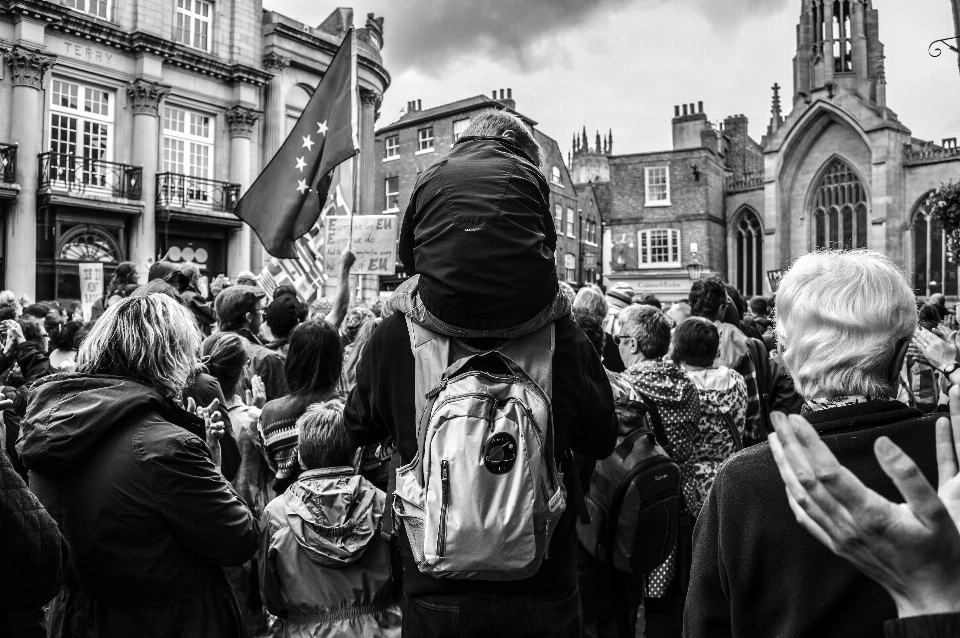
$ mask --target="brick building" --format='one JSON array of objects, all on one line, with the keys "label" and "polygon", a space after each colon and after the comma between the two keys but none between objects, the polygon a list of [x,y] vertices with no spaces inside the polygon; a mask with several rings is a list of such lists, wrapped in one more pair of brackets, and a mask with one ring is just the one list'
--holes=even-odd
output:
[{"label": "brick building", "polygon": [[[578,203],[578,195],[557,142],[536,127],[537,122],[518,112],[510,89],[501,89],[490,97],[480,95],[424,110],[419,100],[408,102],[406,112],[395,122],[376,131],[377,174],[376,183],[380,186],[375,208],[384,214],[396,214],[400,223],[420,173],[438,158],[447,153],[469,124],[472,115],[489,108],[505,109],[517,115],[527,124],[543,150],[542,170],[550,186],[550,209],[553,213],[558,239],[556,254],[558,277],[575,284],[582,282],[581,251],[581,222]],[[391,290],[407,277],[398,263],[396,278],[381,278],[381,289]],[[595,213],[591,219],[597,229],[600,217]]]},{"label": "brick building", "polygon": [[608,285],[627,280],[638,290],[674,300],[686,296],[690,283],[686,268],[694,259],[747,294],[770,294],[771,284],[794,257],[820,247],[866,247],[882,252],[904,267],[920,296],[942,291],[955,299],[958,294],[958,266],[946,252],[943,231],[931,223],[923,202],[930,191],[942,182],[960,179],[960,152],[953,137],[939,144],[916,139],[887,105],[883,47],[879,39],[879,14],[868,0],[831,1],[803,0],[798,29],[791,111],[783,116],[779,86],[774,86],[770,123],[759,143],[749,135],[747,118],[737,114],[714,126],[704,113],[702,102],[674,107],[672,150],[616,156],[611,153],[574,154],[570,168],[579,181],[591,182],[597,190],[604,221],[603,279]]},{"label": "brick building", "polygon": [[[119,261],[134,260],[143,272],[158,258],[195,262],[207,276],[260,269],[261,248],[249,228],[232,214],[236,202],[280,144],[328,65],[353,18],[351,9],[338,9],[316,29],[263,9],[260,0],[56,0],[16,0],[0,3],[0,43],[7,71],[0,81],[0,197],[3,208],[3,286],[35,298],[68,301],[78,298],[78,262],[102,262],[108,276]],[[359,31],[362,145],[372,150],[375,110],[391,79],[381,63],[382,21],[370,15]],[[360,162],[361,177],[373,174]]]}]

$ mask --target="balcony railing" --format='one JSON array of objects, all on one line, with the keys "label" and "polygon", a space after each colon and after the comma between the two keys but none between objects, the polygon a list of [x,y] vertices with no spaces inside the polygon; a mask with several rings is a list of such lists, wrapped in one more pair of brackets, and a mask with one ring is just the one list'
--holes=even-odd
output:
[{"label": "balcony railing", "polygon": [[240,197],[240,185],[176,173],[157,173],[157,208],[195,208],[217,212],[233,213]]},{"label": "balcony railing", "polygon": [[11,184],[16,182],[17,152],[17,144],[4,144],[0,143],[0,182]]},{"label": "balcony railing", "polygon": [[39,188],[65,191],[82,195],[101,195],[136,200],[141,199],[142,189],[142,168],[96,158],[89,158],[69,154],[46,152],[38,155],[39,165]]}]

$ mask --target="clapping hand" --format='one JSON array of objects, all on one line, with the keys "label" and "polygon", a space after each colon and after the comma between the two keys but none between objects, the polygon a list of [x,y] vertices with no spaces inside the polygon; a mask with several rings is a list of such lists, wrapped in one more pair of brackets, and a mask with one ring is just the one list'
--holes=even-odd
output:
[{"label": "clapping hand", "polygon": [[914,357],[926,362],[937,370],[942,370],[948,365],[957,361],[957,347],[955,341],[955,333],[949,333],[949,339],[945,339],[926,329],[920,329],[915,333],[912,344],[911,353],[915,350],[921,357]]},{"label": "clapping hand", "polygon": [[251,380],[252,390],[245,390],[245,403],[249,406],[260,408],[263,408],[267,400],[265,386],[260,376],[258,375],[254,375]]},{"label": "clapping hand", "polygon": [[205,428],[207,446],[210,450],[212,458],[219,470],[222,462],[221,455],[220,440],[224,434],[224,427],[221,416],[218,410],[219,406],[219,399],[214,399],[207,407],[197,407],[193,398],[188,398],[187,403],[187,410],[203,420]]},{"label": "clapping hand", "polygon": [[768,436],[771,450],[785,484],[789,503],[799,523],[823,544],[883,586],[895,601],[900,617],[960,612],[960,484],[957,459],[960,454],[960,388],[955,387],[950,390],[951,417],[939,419],[936,425],[936,441],[939,472],[939,494],[933,490],[914,461],[887,437],[877,438],[873,449],[880,465],[907,501],[902,504],[892,503],[864,485],[854,474],[841,465],[803,416],[771,414],[777,432]]}]

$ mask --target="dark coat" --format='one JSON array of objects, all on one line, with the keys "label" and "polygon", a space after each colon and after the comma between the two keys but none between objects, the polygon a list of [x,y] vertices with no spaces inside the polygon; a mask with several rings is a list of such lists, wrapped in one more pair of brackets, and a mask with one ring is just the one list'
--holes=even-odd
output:
[{"label": "dark coat", "polygon": [[449,154],[435,161],[418,179],[405,214],[399,238],[399,255],[408,273],[421,275],[418,291],[425,306],[439,319],[462,328],[503,328],[523,323],[551,304],[558,289],[554,254],[557,238],[549,202],[550,189],[545,178],[520,147],[503,138],[462,137]]},{"label": "dark coat", "polygon": [[71,561],[64,586],[51,605],[49,636],[230,637],[243,635],[239,609],[222,567],[241,564],[254,555],[259,539],[259,523],[215,466],[204,441],[202,421],[176,406],[154,389],[125,378],[68,373],[49,377],[38,382],[23,421],[22,459],[30,472],[31,488],[58,523],[71,548]]},{"label": "dark coat", "polygon": [[[684,635],[689,638],[781,636],[795,638],[882,638],[884,622],[897,617],[895,604],[882,587],[824,546],[797,523],[786,498],[784,485],[766,442],[731,457],[718,473],[695,529],[693,564],[685,610]],[[833,408],[811,413],[807,418],[840,462],[860,478],[866,486],[895,503],[904,500],[878,464],[873,451],[874,440],[885,434],[917,462],[924,474],[936,485],[935,416],[928,416],[897,401],[881,401]]]}]

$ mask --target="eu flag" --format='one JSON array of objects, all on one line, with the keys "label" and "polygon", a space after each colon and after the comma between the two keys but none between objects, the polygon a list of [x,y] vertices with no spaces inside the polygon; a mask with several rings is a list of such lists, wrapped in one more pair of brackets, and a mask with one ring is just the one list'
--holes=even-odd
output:
[{"label": "eu flag", "polygon": [[355,31],[350,29],[295,126],[276,154],[238,203],[235,214],[250,225],[268,252],[275,257],[291,259],[298,257],[294,242],[309,231],[317,221],[327,197],[332,171],[338,164],[358,153],[356,50]]}]

